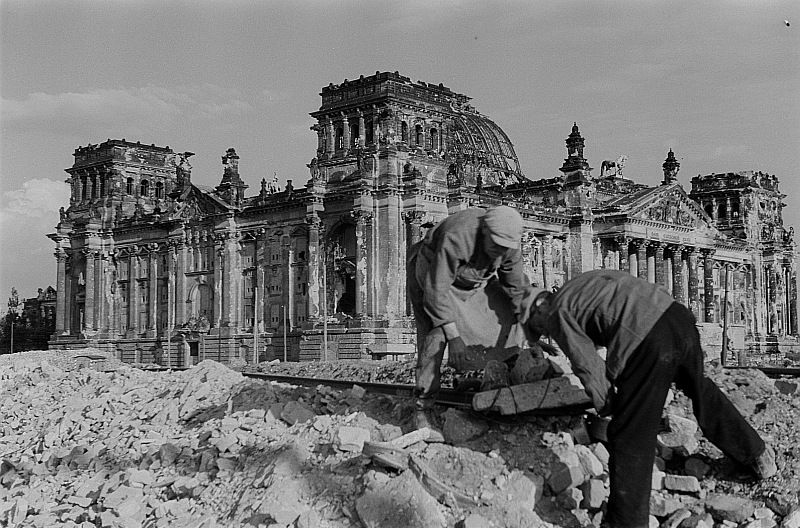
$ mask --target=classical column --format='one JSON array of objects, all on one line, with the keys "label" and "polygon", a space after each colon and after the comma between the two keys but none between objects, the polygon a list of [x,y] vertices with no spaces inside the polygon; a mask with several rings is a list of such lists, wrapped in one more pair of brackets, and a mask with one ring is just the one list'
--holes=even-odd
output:
[{"label": "classical column", "polygon": [[623,236],[619,236],[615,239],[618,245],[619,257],[619,269],[623,271],[630,271],[629,250],[629,246],[630,238]]},{"label": "classical column", "polygon": [[698,264],[698,253],[696,248],[690,247],[688,250],[688,305],[692,311],[697,321],[701,320],[699,301],[699,287]]},{"label": "classical column", "polygon": [[189,270],[189,250],[186,242],[187,238],[185,234],[183,238],[177,241],[173,248],[176,260],[175,271],[172,276],[173,280],[175,295],[175,300],[173,318],[175,324],[182,325],[188,318],[186,312],[186,303],[188,295],[186,277],[185,273]]},{"label": "classical column", "polygon": [[554,284],[553,261],[553,235],[546,235],[543,240],[543,254],[543,267],[544,289],[551,289]]},{"label": "classical column", "polygon": [[322,222],[318,215],[315,214],[306,218],[308,226],[308,250],[309,254],[308,261],[308,294],[307,298],[308,308],[308,318],[312,323],[321,317],[320,292],[321,282],[320,268],[322,251],[325,251],[322,245],[323,231]]},{"label": "classical column", "polygon": [[342,130],[343,134],[342,141],[342,149],[347,153],[350,147],[350,135],[349,122],[347,116],[342,113]]},{"label": "classical column", "polygon": [[326,134],[325,153],[330,157],[332,156],[335,150],[335,132],[334,125],[333,121],[329,119],[325,126]]},{"label": "classical column", "polygon": [[356,265],[356,277],[355,284],[356,302],[355,313],[367,316],[369,309],[368,299],[369,301],[368,266],[369,245],[370,243],[369,232],[371,231],[372,219],[372,212],[357,210],[353,212],[356,222],[356,254],[357,258]]},{"label": "classical column", "polygon": [[637,248],[636,263],[637,261],[637,276],[642,279],[646,280],[648,279],[647,256],[648,241],[640,239],[635,241],[635,244]]},{"label": "classical column", "polygon": [[702,252],[704,264],[704,302],[705,322],[715,322],[714,292],[714,262],[712,258],[713,250],[703,250]]},{"label": "classical column", "polygon": [[[267,318],[267,314],[266,310],[268,293],[265,287],[265,275],[267,263],[266,257],[267,253],[267,230],[262,228],[257,231],[255,243],[255,286],[256,298],[254,304],[254,313],[256,332],[263,332],[266,325]],[[313,268],[311,264],[312,260],[312,252],[316,260],[316,242],[312,240],[312,230],[309,229],[308,255],[309,261],[309,301],[311,294]],[[309,304],[308,311],[309,317],[311,314],[311,309]]]},{"label": "classical column", "polygon": [[284,237],[286,242],[285,248],[285,252],[287,267],[286,290],[286,295],[287,315],[290,328],[294,328],[296,321],[295,292],[295,251],[291,243],[291,236]]},{"label": "classical column", "polygon": [[85,266],[84,270],[85,276],[85,295],[84,324],[82,330],[96,330],[96,320],[95,316],[96,312],[95,299],[96,288],[95,265],[95,251],[90,249],[85,249],[82,251],[85,261]]},{"label": "classical column", "polygon": [[673,286],[673,298],[677,301],[685,305],[688,305],[685,294],[684,285],[684,271],[683,252],[686,247],[679,245],[673,248],[672,256]]},{"label": "classical column", "polygon": [[358,112],[358,128],[359,126],[358,132],[359,146],[364,147],[365,145],[365,122],[363,114],[360,109]]},{"label": "classical column", "polygon": [[148,332],[152,337],[156,336],[158,313],[158,251],[157,253],[158,246],[152,243],[149,248],[150,249],[149,260],[149,271],[148,306],[147,310],[148,314]]},{"label": "classical column", "polygon": [[129,319],[130,323],[129,328],[135,334],[140,332],[140,318],[139,281],[138,281],[140,266],[138,248],[133,247],[130,258],[131,268],[129,276]]},{"label": "classical column", "polygon": [[[215,325],[219,330],[223,324],[228,322],[224,320],[223,301],[225,295],[224,286],[223,274],[226,267],[224,256],[224,247],[221,240],[215,238],[213,242],[211,258],[216,259],[213,268],[214,300],[214,308],[213,321],[216,321]],[[199,312],[199,307],[192,307],[198,314]]]},{"label": "classical column", "polygon": [[69,334],[70,329],[68,314],[67,281],[68,283],[67,270],[67,263],[68,257],[66,252],[63,248],[58,247],[55,253],[57,264],[57,279],[56,286],[57,290],[56,305],[55,337]]},{"label": "classical column", "polygon": [[665,245],[660,242],[656,242],[654,245],[655,283],[667,287],[666,278],[665,262],[664,257]]},{"label": "classical column", "polygon": [[[425,216],[425,211],[412,210],[401,213],[406,223],[406,237],[407,243],[405,263],[407,264],[410,249],[422,239],[422,222]],[[405,300],[406,315],[413,315],[413,310],[410,299],[406,292],[403,292]],[[409,270],[403,270],[407,273]]]}]

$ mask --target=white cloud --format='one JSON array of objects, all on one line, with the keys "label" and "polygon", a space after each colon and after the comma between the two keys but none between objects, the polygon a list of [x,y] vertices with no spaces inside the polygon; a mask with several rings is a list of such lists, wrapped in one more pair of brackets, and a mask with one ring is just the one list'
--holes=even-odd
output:
[{"label": "white cloud", "polygon": [[83,92],[69,92],[54,94],[39,92],[29,94],[23,99],[2,99],[2,116],[5,127],[25,129],[43,126],[73,132],[78,125],[82,129],[93,130],[123,127],[127,130],[162,130],[178,121],[198,119],[215,119],[225,115],[241,115],[251,110],[252,106],[244,100],[239,90],[224,88],[210,83],[196,86],[164,87],[149,85],[144,87],[117,89],[94,89]]},{"label": "white cloud", "polygon": [[69,187],[63,181],[44,178],[38,178],[25,181],[22,188],[10,191],[4,192],[4,200],[7,204],[0,211],[5,221],[11,216],[30,218],[39,218],[50,217],[50,221],[54,220],[57,213],[57,204],[69,204]]}]

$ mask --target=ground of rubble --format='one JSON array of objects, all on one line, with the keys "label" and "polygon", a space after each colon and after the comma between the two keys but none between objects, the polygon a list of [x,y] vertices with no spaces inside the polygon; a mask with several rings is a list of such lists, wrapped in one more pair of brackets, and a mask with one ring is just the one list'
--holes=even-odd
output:
[{"label": "ground of rubble", "polygon": [[[404,448],[412,467],[400,471],[362,453],[364,442],[386,446],[411,431],[412,405],[406,400],[366,393],[358,386],[342,392],[322,386],[312,389],[254,380],[210,360],[185,371],[149,372],[109,360],[93,366],[72,358],[78,353],[39,351],[0,357],[0,526],[163,527],[405,527],[572,527],[600,525],[607,494],[607,451],[588,436],[581,416],[497,416],[439,409],[447,443],[417,442]],[[777,453],[778,476],[758,482],[701,437],[685,396],[675,392],[665,409],[651,500],[651,526],[684,527],[800,527],[800,401],[795,380],[772,380],[755,370],[724,371],[712,365],[708,372]],[[373,382],[411,383],[413,363],[382,361],[260,365],[259,371]]]}]

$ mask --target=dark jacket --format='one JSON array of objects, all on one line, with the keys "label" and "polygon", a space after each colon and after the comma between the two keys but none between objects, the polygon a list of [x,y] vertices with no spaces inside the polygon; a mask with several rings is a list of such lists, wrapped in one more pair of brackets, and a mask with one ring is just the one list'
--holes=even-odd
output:
[{"label": "dark jacket", "polygon": [[420,246],[417,264],[417,277],[424,294],[423,305],[435,328],[456,321],[455,306],[471,291],[485,286],[488,280],[496,274],[500,285],[509,297],[514,307],[514,312],[519,315],[521,300],[529,282],[522,270],[521,250],[509,249],[499,258],[492,260],[483,251],[482,218],[486,210],[476,208],[464,210],[447,217],[429,231]]},{"label": "dark jacket", "polygon": [[[583,273],[565,283],[552,300],[552,311],[547,323],[547,332],[556,341],[572,363],[574,372],[581,380],[598,410],[605,408],[611,383],[620,375],[631,355],[674,300],[664,287],[635,277],[624,271],[610,270],[597,270]],[[595,349],[601,346],[608,348],[605,364]]]}]

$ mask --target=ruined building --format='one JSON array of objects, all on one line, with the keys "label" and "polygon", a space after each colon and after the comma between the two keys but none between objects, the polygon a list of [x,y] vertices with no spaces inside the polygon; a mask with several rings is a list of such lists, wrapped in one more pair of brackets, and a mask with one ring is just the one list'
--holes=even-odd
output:
[{"label": "ruined building", "polygon": [[702,328],[714,332],[725,322],[735,348],[757,354],[795,343],[798,332],[796,258],[792,231],[782,226],[782,196],[776,177],[756,171],[696,176],[688,193],[677,180],[679,164],[671,150],[666,156],[661,184],[652,188],[635,182],[623,170],[625,158],[604,162],[597,176],[584,155],[584,140],[576,124],[566,140],[567,156],[555,177],[533,180],[523,175],[511,140],[492,120],[475,110],[468,97],[443,86],[413,81],[396,73],[380,73],[322,88],[320,109],[312,113],[318,141],[305,186],[262,181],[260,188],[250,193],[238,168],[239,157],[232,147],[223,154],[221,183],[212,189],[192,183],[191,153],[116,139],[77,148],[69,175],[71,199],[52,238],[56,245],[58,301],[53,347],[95,346],[117,352],[125,361],[154,361],[175,366],[206,358],[227,362],[280,358],[295,360],[374,357],[414,352],[414,333],[404,283],[406,249],[422,237],[427,227],[458,209],[504,203],[517,207],[525,219],[524,254],[526,271],[533,283],[553,289],[585,269],[618,268],[662,284],[694,312]]}]

